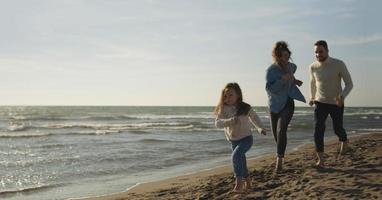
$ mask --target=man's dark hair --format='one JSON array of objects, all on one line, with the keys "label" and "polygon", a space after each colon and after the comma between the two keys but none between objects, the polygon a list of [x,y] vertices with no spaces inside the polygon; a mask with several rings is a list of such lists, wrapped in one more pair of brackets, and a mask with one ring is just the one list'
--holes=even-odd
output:
[{"label": "man's dark hair", "polygon": [[327,50],[328,50],[328,46],[326,41],[324,40],[320,40],[318,41],[313,45],[318,46],[322,46]]}]

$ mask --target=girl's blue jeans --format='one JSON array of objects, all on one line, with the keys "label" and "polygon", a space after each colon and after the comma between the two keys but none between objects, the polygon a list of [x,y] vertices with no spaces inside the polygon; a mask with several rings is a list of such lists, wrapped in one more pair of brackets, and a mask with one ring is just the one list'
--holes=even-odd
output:
[{"label": "girl's blue jeans", "polygon": [[250,149],[253,143],[253,136],[251,135],[236,141],[231,141],[232,147],[232,163],[234,171],[236,178],[241,179],[247,178],[249,176],[247,166],[246,157],[245,153]]}]

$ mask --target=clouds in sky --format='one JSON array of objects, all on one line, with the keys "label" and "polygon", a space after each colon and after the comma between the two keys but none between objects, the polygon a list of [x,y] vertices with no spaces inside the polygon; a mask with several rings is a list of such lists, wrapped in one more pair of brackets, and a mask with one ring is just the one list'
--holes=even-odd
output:
[{"label": "clouds in sky", "polygon": [[[380,17],[378,9],[381,5],[378,1],[355,1],[343,0],[326,2],[320,1],[170,1],[75,0],[55,1],[20,1],[5,1],[0,8],[0,22],[3,26],[0,35],[0,72],[4,77],[1,86],[4,97],[0,100],[0,104],[77,105],[214,105],[221,88],[229,81],[238,81],[242,86],[248,102],[255,105],[265,105],[266,99],[264,88],[265,69],[271,62],[270,51],[273,43],[278,40],[285,40],[290,43],[293,53],[293,59],[299,67],[298,75],[306,83],[308,79],[307,67],[313,60],[312,44],[319,39],[327,39],[333,56],[343,59],[349,66],[355,80],[355,89],[349,101],[351,105],[380,105],[380,96],[368,96],[359,91],[370,89],[381,90],[372,83],[378,80],[377,74],[382,71],[374,66],[381,64],[376,52],[381,50],[381,27],[377,25]],[[359,76],[359,65],[369,73],[368,77]],[[370,84],[360,85],[357,89],[357,83],[368,79]],[[305,95],[309,94],[307,84],[302,89]]]}]

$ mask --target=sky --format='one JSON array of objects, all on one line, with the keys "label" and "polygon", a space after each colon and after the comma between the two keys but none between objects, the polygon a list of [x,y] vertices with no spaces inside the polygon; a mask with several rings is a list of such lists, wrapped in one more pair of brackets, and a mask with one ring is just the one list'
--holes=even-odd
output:
[{"label": "sky", "polygon": [[[381,76],[382,72],[382,29],[380,9],[382,2],[378,0],[334,0],[330,1],[304,0],[277,1],[265,0],[254,1],[248,0],[96,0],[18,0],[10,1],[0,0],[0,30],[0,105],[134,105],[165,106],[216,106],[221,91],[227,82],[238,82],[242,89],[245,101],[254,106],[264,106],[268,103],[265,88],[265,71],[272,63],[271,50],[274,43],[281,40],[289,42],[293,61],[298,67],[295,76],[304,82],[301,90],[307,99],[310,98],[308,65],[314,61],[313,43],[324,38],[329,44],[330,56],[344,60],[350,72],[354,83],[354,88],[346,100],[346,106],[382,106]],[[296,106],[307,106],[299,102]]]}]

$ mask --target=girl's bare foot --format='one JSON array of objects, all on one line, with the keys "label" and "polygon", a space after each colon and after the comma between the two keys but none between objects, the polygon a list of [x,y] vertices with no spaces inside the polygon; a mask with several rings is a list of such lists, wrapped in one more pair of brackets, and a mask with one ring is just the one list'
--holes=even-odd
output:
[{"label": "girl's bare foot", "polygon": [[235,186],[232,192],[235,193],[243,193],[244,191],[244,181],[240,178],[236,178]]},{"label": "girl's bare foot", "polygon": [[251,190],[252,188],[252,178],[249,176],[248,176],[245,181],[246,185],[245,189],[247,190]]}]

